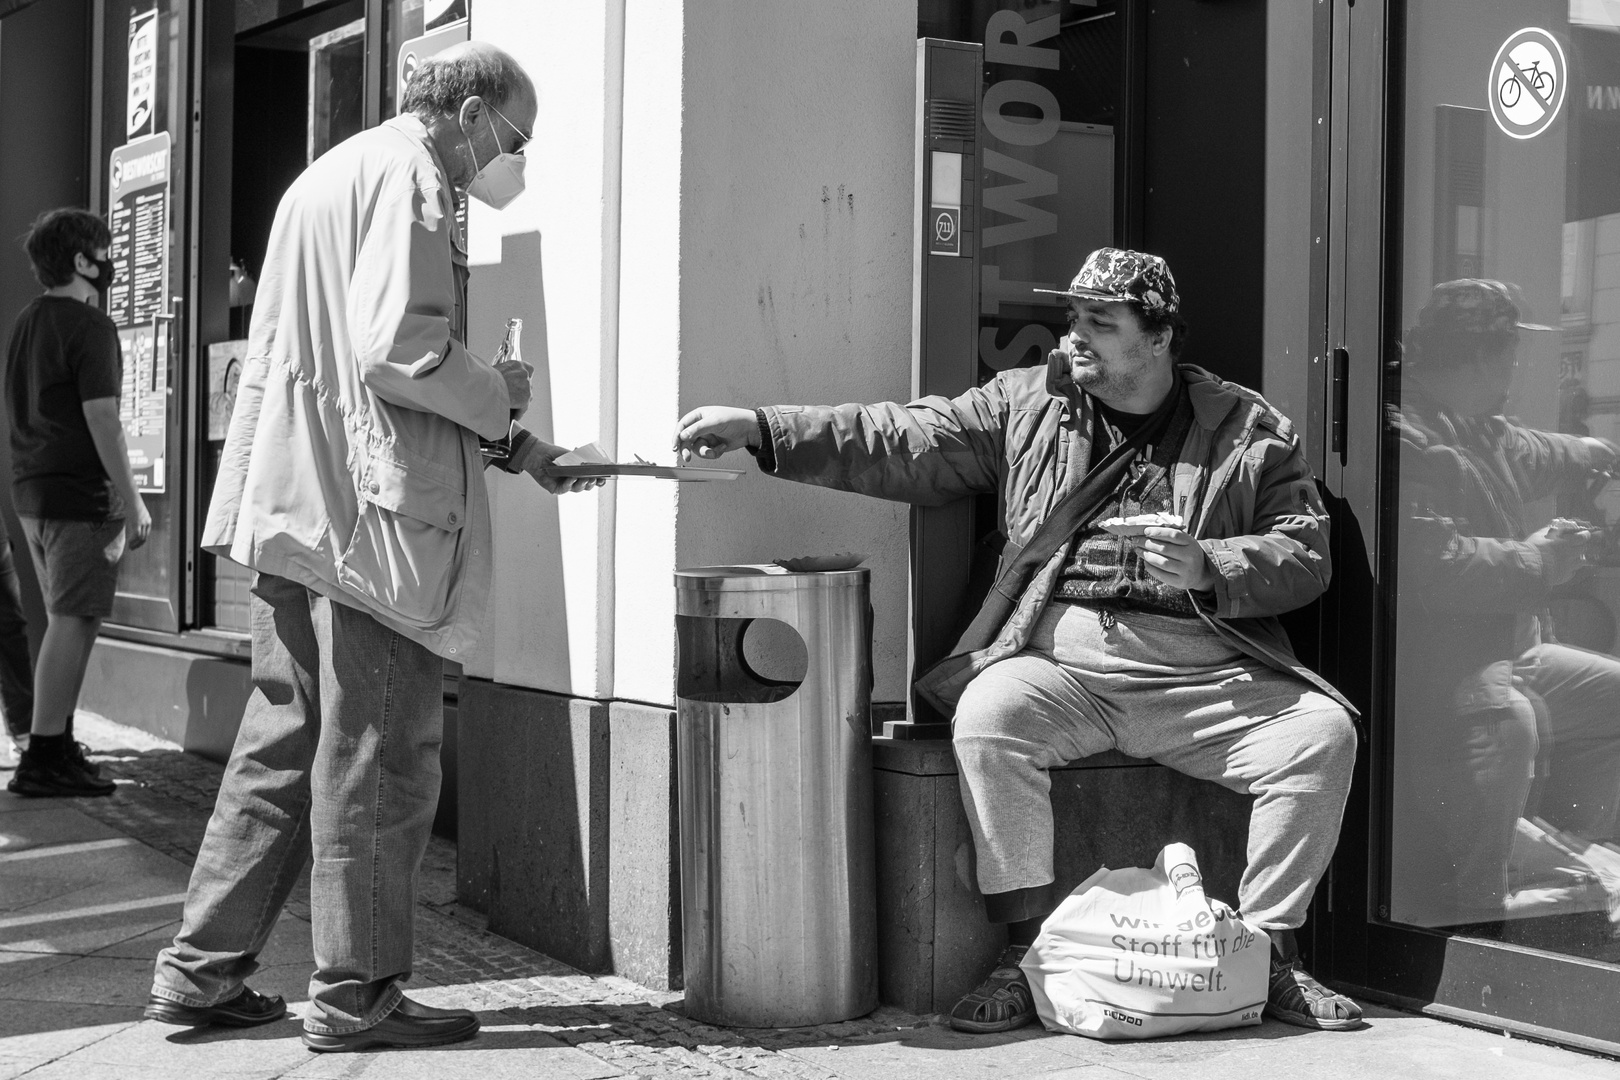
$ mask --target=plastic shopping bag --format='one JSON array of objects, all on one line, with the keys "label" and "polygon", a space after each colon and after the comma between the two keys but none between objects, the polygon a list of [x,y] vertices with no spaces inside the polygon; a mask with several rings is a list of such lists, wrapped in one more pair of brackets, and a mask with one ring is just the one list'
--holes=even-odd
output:
[{"label": "plastic shopping bag", "polygon": [[1260,1024],[1267,992],[1270,940],[1264,931],[1246,924],[1228,906],[1205,895],[1195,853],[1185,844],[1171,843],[1162,850],[1153,868],[1101,869],[1076,888],[1047,920],[1021,965],[1029,981],[1039,1017],[1047,1029],[1099,1038],[1142,1038]]}]

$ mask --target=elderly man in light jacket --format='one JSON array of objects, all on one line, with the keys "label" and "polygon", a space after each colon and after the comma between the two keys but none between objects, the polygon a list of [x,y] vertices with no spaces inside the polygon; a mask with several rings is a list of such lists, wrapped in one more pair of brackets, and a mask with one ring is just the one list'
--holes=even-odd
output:
[{"label": "elderly man in light jacket", "polygon": [[[403,996],[399,984],[411,974],[415,879],[437,803],[442,725],[441,658],[461,661],[477,643],[491,580],[491,526],[478,439],[502,437],[530,401],[529,369],[518,363],[489,364],[463,345],[464,248],[455,213],[455,188],[501,208],[522,189],[522,156],[538,110],[534,85],[510,55],[476,41],[426,60],[406,90],[402,114],[331,149],[290,187],[277,212],[262,273],[245,368],[204,533],[205,549],[257,570],[253,601],[253,692],[191,880],[182,929],[158,959],[147,1017],[177,1024],[251,1026],[284,1016],[285,1003],[244,985],[310,855],[314,961],[303,1039],[317,1051],[429,1045],[469,1037],[479,1025],[470,1011],[430,1009]],[[505,469],[529,472],[553,493],[581,486],[544,478],[538,470],[562,451],[517,428]]]}]

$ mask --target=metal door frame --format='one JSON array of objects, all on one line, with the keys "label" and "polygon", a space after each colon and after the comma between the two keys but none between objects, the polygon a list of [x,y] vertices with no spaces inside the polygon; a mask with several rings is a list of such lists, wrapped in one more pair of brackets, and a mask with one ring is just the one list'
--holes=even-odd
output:
[{"label": "metal door frame", "polygon": [[[1365,737],[1335,862],[1314,903],[1310,941],[1316,973],[1355,994],[1434,1016],[1620,1056],[1620,966],[1389,922],[1388,895],[1393,698],[1388,622],[1397,583],[1386,556],[1395,533],[1394,494],[1382,481],[1391,452],[1383,419],[1387,379],[1400,357],[1406,0],[1330,0],[1317,4],[1317,136],[1313,150],[1313,327],[1320,328],[1312,362],[1310,455],[1334,500],[1336,588],[1323,613],[1322,669],[1364,712]],[[1335,349],[1348,356],[1335,379]]]},{"label": "metal door frame", "polygon": [[[196,452],[191,435],[193,365],[189,357],[197,337],[197,306],[192,286],[197,270],[198,237],[196,216],[198,167],[199,22],[206,19],[204,0],[173,0],[169,17],[177,23],[177,47],[169,59],[170,65],[184,65],[176,88],[182,102],[171,104],[171,111],[184,119],[168,129],[173,142],[168,216],[173,235],[167,286],[171,296],[183,298],[170,328],[169,355],[174,378],[169,389],[177,400],[170,410],[174,420],[167,431],[167,451],[173,461],[166,495],[172,508],[171,550],[164,553],[170,574],[166,595],[119,594],[106,625],[110,629],[128,625],[139,631],[173,634],[186,626],[194,587],[189,546],[196,519],[191,488]],[[92,8],[91,57],[90,201],[94,209],[106,207],[109,193],[106,162],[117,143],[106,132],[108,0],[96,0]]]}]

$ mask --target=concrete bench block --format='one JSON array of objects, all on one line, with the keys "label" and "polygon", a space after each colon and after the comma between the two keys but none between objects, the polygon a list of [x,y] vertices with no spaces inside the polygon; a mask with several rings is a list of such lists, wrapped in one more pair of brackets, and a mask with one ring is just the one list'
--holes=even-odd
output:
[{"label": "concrete bench block", "polygon": [[[878,738],[874,743],[881,1001],[915,1013],[945,1012],[984,977],[1006,942],[1001,925],[988,923],[974,873],[972,841],[959,792],[956,762],[948,742],[915,742]],[[1052,770],[1052,792],[1056,829],[1055,871],[1058,888],[1066,894],[1100,866],[1151,865],[1164,843],[1186,841],[1197,851],[1209,894],[1234,904],[1245,861],[1250,798],[1153,763],[1110,752]]]}]

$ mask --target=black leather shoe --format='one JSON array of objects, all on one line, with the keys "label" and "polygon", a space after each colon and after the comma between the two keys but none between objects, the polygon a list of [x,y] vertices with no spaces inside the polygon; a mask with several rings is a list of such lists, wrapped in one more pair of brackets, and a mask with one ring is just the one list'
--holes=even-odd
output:
[{"label": "black leather shoe", "polygon": [[214,1025],[230,1027],[252,1027],[278,1020],[286,1015],[286,1004],[280,995],[268,997],[244,987],[239,993],[228,1000],[210,1007],[192,1007],[153,995],[149,999],[143,1014],[147,1019],[184,1026],[199,1026]]},{"label": "black leather shoe", "polygon": [[348,1052],[395,1047],[426,1047],[461,1041],[476,1034],[481,1023],[473,1012],[461,1009],[435,1009],[402,996],[397,1006],[372,1027],[347,1034],[321,1034],[304,1031],[303,1041],[310,1050],[320,1052]]}]

